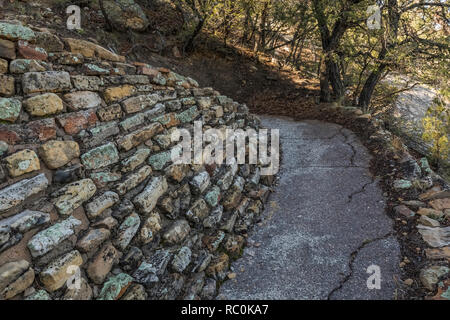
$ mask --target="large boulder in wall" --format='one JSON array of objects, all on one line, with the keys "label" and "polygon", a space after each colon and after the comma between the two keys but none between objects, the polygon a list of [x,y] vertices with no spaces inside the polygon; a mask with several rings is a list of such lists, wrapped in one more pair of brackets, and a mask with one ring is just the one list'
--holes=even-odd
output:
[{"label": "large boulder in wall", "polygon": [[136,31],[141,31],[145,30],[149,26],[149,22],[147,17],[140,6],[136,2],[132,0],[103,0],[103,7],[104,13],[112,26],[113,27],[118,30],[123,31],[130,29]]},{"label": "large boulder in wall", "polygon": [[[393,104],[392,117],[390,120],[390,126],[398,135],[402,137],[406,145],[410,148],[428,157],[433,158],[432,143],[424,140],[423,135],[425,130],[423,125],[423,121],[427,114],[428,109],[433,105],[434,101],[438,96],[438,90],[422,83],[416,85],[409,90],[400,92]],[[410,86],[414,81],[407,76],[403,75],[390,75],[383,82],[400,89]],[[443,158],[441,165],[444,167],[440,169],[447,175],[450,167],[450,160]],[[450,132],[447,136],[450,141]]]}]

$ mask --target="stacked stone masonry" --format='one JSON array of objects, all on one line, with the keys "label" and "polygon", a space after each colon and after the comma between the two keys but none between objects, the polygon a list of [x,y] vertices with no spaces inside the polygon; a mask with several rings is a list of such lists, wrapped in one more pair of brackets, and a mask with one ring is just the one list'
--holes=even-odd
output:
[{"label": "stacked stone masonry", "polygon": [[0,299],[210,299],[215,296],[216,285],[226,278],[230,261],[239,256],[249,227],[257,220],[269,192],[271,179],[260,179],[258,165],[176,165],[171,163],[170,153],[175,143],[170,138],[174,128],[185,128],[192,131],[194,120],[202,120],[205,128],[248,128],[259,129],[259,120],[248,113],[247,106],[235,102],[210,88],[200,88],[195,80],[181,76],[169,70],[140,63],[127,63],[124,58],[93,43],[77,39],[60,38],[46,31],[17,24],[0,22],[0,245]]}]

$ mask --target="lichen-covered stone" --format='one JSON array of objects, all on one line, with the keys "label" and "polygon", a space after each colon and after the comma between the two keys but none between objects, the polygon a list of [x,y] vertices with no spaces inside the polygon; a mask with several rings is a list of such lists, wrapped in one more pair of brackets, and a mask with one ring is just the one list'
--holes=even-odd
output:
[{"label": "lichen-covered stone", "polygon": [[20,114],[21,108],[22,108],[22,104],[20,100],[12,98],[4,98],[0,97],[0,120],[2,120],[12,122],[16,121]]},{"label": "lichen-covered stone", "polygon": [[196,106],[194,106],[176,115],[176,118],[182,123],[186,123],[194,121],[195,119],[199,114],[198,110]]},{"label": "lichen-covered stone", "polygon": [[165,112],[165,107],[163,104],[159,103],[152,108],[152,109],[144,111],[143,113],[146,119],[148,120],[152,120],[157,117],[161,115]]},{"label": "lichen-covered stone", "polygon": [[69,93],[64,95],[64,99],[67,103],[69,108],[74,111],[77,111],[81,109],[89,109],[98,107],[102,105],[102,100],[100,96],[96,92],[86,91],[76,91],[78,92]]},{"label": "lichen-covered stone", "polygon": [[117,192],[121,195],[125,194],[128,191],[132,189],[145,180],[152,172],[152,170],[150,166],[143,166],[142,168],[126,177],[124,181],[118,184],[116,188]]},{"label": "lichen-covered stone", "polygon": [[190,262],[192,253],[190,249],[187,247],[182,247],[174,257],[172,261],[172,267],[174,271],[178,272],[182,272],[186,269]]},{"label": "lichen-covered stone", "polygon": [[146,148],[142,148],[138,150],[137,150],[134,155],[128,158],[123,160],[121,163],[122,166],[121,171],[123,172],[127,172],[132,171],[137,167],[143,163],[149,155],[151,151],[150,149]]},{"label": "lichen-covered stone", "polygon": [[34,116],[44,116],[48,115],[55,114],[63,110],[63,103],[61,99],[56,94],[52,93],[48,93],[39,95],[32,97],[28,99],[23,102],[25,108],[27,112]]},{"label": "lichen-covered stone", "polygon": [[48,180],[44,174],[40,174],[30,179],[25,179],[20,181],[1,190],[0,191],[0,212],[3,212],[15,207],[20,204],[28,198],[46,189],[48,185]]},{"label": "lichen-covered stone", "polygon": [[47,291],[43,290],[38,290],[40,291],[35,291],[35,292],[27,296],[25,299],[26,300],[47,301],[52,300],[51,296],[49,295]]},{"label": "lichen-covered stone", "polygon": [[142,192],[134,198],[133,202],[142,213],[150,213],[155,207],[159,198],[167,191],[168,186],[165,177],[154,177]]},{"label": "lichen-covered stone", "polygon": [[203,226],[206,228],[213,228],[217,226],[221,220],[222,219],[223,211],[223,206],[220,205],[214,209],[209,216],[205,218],[203,222]]},{"label": "lichen-covered stone", "polygon": [[171,163],[172,155],[171,150],[168,151],[164,152],[163,152],[153,155],[149,157],[148,162],[152,167],[155,170],[160,170],[164,168],[170,161]]},{"label": "lichen-covered stone", "polygon": [[104,84],[102,78],[95,76],[75,75],[71,77],[75,88],[78,90],[89,91],[96,91],[100,90],[100,87]]},{"label": "lichen-covered stone", "polygon": [[113,143],[110,143],[103,145],[96,148],[92,149],[86,153],[81,156],[81,160],[86,169],[98,169],[115,163],[119,161],[119,154],[117,149]]},{"label": "lichen-covered stone", "polygon": [[100,228],[98,229],[93,229],[91,230],[77,242],[77,247],[80,251],[85,252],[90,252],[91,250],[95,250],[106,240],[110,237],[110,232],[108,229]]},{"label": "lichen-covered stone", "polygon": [[122,296],[121,300],[133,300],[131,301],[140,300],[147,300],[147,294],[145,290],[144,286],[143,286],[139,284],[132,284],[128,290],[127,288],[126,294]]},{"label": "lichen-covered stone", "polygon": [[172,255],[168,250],[162,249],[156,251],[149,259],[141,263],[139,267],[133,275],[137,282],[147,286],[151,286],[159,281],[159,277],[163,275],[166,269]]},{"label": "lichen-covered stone", "polygon": [[160,133],[163,129],[160,123],[153,123],[149,125],[135,131],[117,140],[117,143],[121,149],[127,151],[131,149],[148,140],[158,133]]},{"label": "lichen-covered stone", "polygon": [[186,177],[190,170],[188,165],[184,164],[171,164],[165,171],[166,176],[177,182],[180,182]]},{"label": "lichen-covered stone", "polygon": [[152,121],[158,122],[160,123],[167,128],[170,128],[179,125],[180,122],[179,121],[175,113],[168,113],[152,119]]},{"label": "lichen-covered stone", "polygon": [[245,243],[245,239],[243,236],[237,235],[229,235],[223,246],[229,256],[234,258],[238,258],[241,253],[243,247]]},{"label": "lichen-covered stone", "polygon": [[0,58],[0,74],[3,74],[7,72],[8,70],[8,61],[4,59]]},{"label": "lichen-covered stone", "polygon": [[17,49],[19,56],[26,59],[45,60],[47,59],[48,55],[48,54],[45,49],[42,48],[32,44],[27,41],[21,40],[19,40],[17,44]]},{"label": "lichen-covered stone", "polygon": [[106,16],[114,28],[121,31],[131,30],[138,31],[143,31],[147,28],[149,24],[149,20],[140,6],[133,0],[104,0],[103,5]]},{"label": "lichen-covered stone", "polygon": [[217,250],[222,242],[225,238],[225,234],[223,231],[219,231],[211,235],[205,235],[202,239],[202,243],[207,247],[210,252],[213,252]]},{"label": "lichen-covered stone", "polygon": [[440,278],[441,277],[449,273],[450,273],[450,268],[449,268],[445,266],[432,266],[421,270],[420,275],[420,279],[422,283],[425,288],[431,291],[433,291]]},{"label": "lichen-covered stone", "polygon": [[84,145],[89,148],[97,146],[102,143],[110,137],[119,134],[120,130],[116,122],[112,121],[113,122],[103,123],[95,127],[88,129],[87,131],[89,134],[83,138]]},{"label": "lichen-covered stone", "polygon": [[101,121],[109,121],[116,120],[121,118],[123,113],[121,108],[119,104],[114,104],[107,107],[102,108],[98,109],[97,114]]},{"label": "lichen-covered stone", "polygon": [[98,121],[98,119],[94,110],[84,110],[82,111],[62,114],[57,116],[57,120],[64,129],[67,134],[73,135],[78,133],[82,130],[92,126]]},{"label": "lichen-covered stone", "polygon": [[220,198],[220,188],[216,186],[214,186],[205,196],[205,200],[211,207],[215,207],[219,202]]},{"label": "lichen-covered stone", "polygon": [[112,72],[108,69],[100,66],[101,65],[91,63],[87,63],[83,65],[83,73],[87,75],[108,75]]},{"label": "lichen-covered stone", "polygon": [[91,42],[85,40],[69,38],[65,38],[64,41],[68,44],[69,48],[72,53],[78,53],[82,55],[87,58],[94,58],[96,57],[107,60],[120,62],[124,62],[125,58],[109,51],[106,49],[98,45]]},{"label": "lichen-covered stone", "polygon": [[208,173],[209,172],[203,171],[198,174],[191,179],[190,184],[192,188],[190,189],[193,191],[198,194],[202,193],[206,190],[210,183],[210,177]]},{"label": "lichen-covered stone", "polygon": [[133,278],[127,274],[123,273],[122,273],[110,278],[105,283],[99,295],[98,300],[118,300],[122,296],[133,281]]},{"label": "lichen-covered stone", "polygon": [[104,98],[107,103],[111,103],[119,101],[128,97],[136,93],[136,91],[137,91],[135,87],[130,85],[121,85],[123,86],[111,87],[107,88],[104,92]]},{"label": "lichen-covered stone", "polygon": [[79,288],[76,286],[71,286],[69,289],[68,287],[65,293],[64,292],[63,300],[91,300],[93,296],[93,291],[91,287],[89,285],[85,278],[80,278]]},{"label": "lichen-covered stone", "polygon": [[175,222],[174,222],[164,234],[163,236],[164,240],[168,242],[170,244],[177,244],[184,240],[187,236],[191,230],[189,223],[185,220],[179,220]]},{"label": "lichen-covered stone", "polygon": [[68,90],[72,87],[69,73],[64,71],[47,71],[45,72],[28,72],[23,75],[22,80],[22,87],[25,94],[28,94],[42,92],[59,92]]},{"label": "lichen-covered stone", "polygon": [[409,189],[413,186],[411,181],[407,180],[399,179],[401,180],[395,180],[393,185],[394,189],[399,190]]},{"label": "lichen-covered stone", "polygon": [[38,211],[33,211],[28,209],[13,216],[0,221],[0,229],[5,226],[7,226],[11,230],[22,233],[24,233],[32,229],[46,224],[50,222],[50,214]]},{"label": "lichen-covered stone", "polygon": [[86,201],[90,199],[96,192],[96,187],[91,179],[84,179],[69,184],[65,186],[58,191],[59,196],[54,200],[54,204],[58,211],[60,215],[65,216],[69,215],[74,210],[80,206]]},{"label": "lichen-covered stone", "polygon": [[76,250],[74,250],[60,257],[55,260],[44,269],[40,274],[40,279],[47,291],[52,292],[62,287],[66,282],[76,271],[74,267],[78,267],[82,265],[83,261],[81,254]]},{"label": "lichen-covered stone", "polygon": [[43,160],[47,166],[51,169],[55,169],[61,167],[65,165],[75,158],[79,157],[80,153],[78,143],[74,141],[61,141],[53,140],[45,143],[39,148],[39,152]]},{"label": "lichen-covered stone", "polygon": [[74,230],[77,226],[81,225],[81,221],[73,217],[69,217],[69,218],[46,229],[38,233],[31,238],[27,245],[29,249],[32,256],[37,257],[41,256],[58,246],[62,242],[69,237],[74,234]]},{"label": "lichen-covered stone", "polygon": [[47,70],[44,63],[41,62],[37,60],[31,59],[17,59],[12,61],[11,62],[9,68],[10,72],[14,74],[22,74],[28,72],[42,72]]},{"label": "lichen-covered stone", "polygon": [[90,219],[94,219],[102,214],[103,211],[111,207],[116,203],[119,201],[119,197],[116,193],[111,191],[107,191],[97,197],[86,205],[86,212],[88,216]]},{"label": "lichen-covered stone", "polygon": [[206,203],[204,199],[198,199],[185,214],[188,219],[189,220],[193,222],[198,223],[202,222],[208,215],[210,210]]},{"label": "lichen-covered stone", "polygon": [[235,180],[232,186],[228,191],[224,197],[222,204],[226,210],[230,210],[237,207],[241,201],[243,188],[244,188],[244,183],[245,183],[244,179],[238,176]]},{"label": "lichen-covered stone", "polygon": [[33,171],[40,170],[40,164],[39,159],[34,150],[24,149],[9,156],[5,158],[6,165],[10,175],[13,177],[16,177]]},{"label": "lichen-covered stone", "polygon": [[111,270],[113,265],[119,261],[121,255],[113,245],[109,242],[104,245],[89,264],[87,268],[87,273],[89,277],[94,283],[99,284],[103,283],[106,277]]},{"label": "lichen-covered stone", "polygon": [[20,40],[34,41],[36,37],[36,34],[30,28],[17,24],[13,24],[2,22],[0,22],[0,38],[5,39],[11,40],[15,41]]},{"label": "lichen-covered stone", "polygon": [[138,231],[140,224],[140,216],[133,212],[130,216],[128,216],[120,226],[118,230],[118,234],[117,239],[115,239],[114,243],[119,249],[124,250],[129,244]]},{"label": "lichen-covered stone", "polygon": [[15,81],[14,77],[6,75],[0,75],[0,96],[10,97],[14,95],[15,93]]},{"label": "lichen-covered stone", "polygon": [[149,107],[153,106],[159,101],[160,97],[156,94],[150,94],[148,95],[141,95],[124,100],[122,103],[124,110],[127,113],[135,113],[143,110]]},{"label": "lichen-covered stone", "polygon": [[230,167],[217,182],[217,184],[221,189],[223,191],[228,190],[231,186],[233,182],[234,177],[238,169],[238,167],[236,163],[230,166]]},{"label": "lichen-covered stone", "polygon": [[129,131],[138,126],[144,123],[145,119],[145,118],[144,114],[140,113],[139,113],[124,120],[119,123],[120,127],[125,131]]},{"label": "lichen-covered stone", "polygon": [[113,230],[118,225],[118,221],[114,218],[110,216],[107,217],[97,222],[92,224],[92,227],[97,228],[105,228],[109,230]]},{"label": "lichen-covered stone", "polygon": [[64,50],[64,45],[60,39],[55,35],[49,32],[35,32],[36,38],[36,44],[44,49],[49,52],[59,52]]},{"label": "lichen-covered stone", "polygon": [[139,242],[142,244],[146,244],[150,242],[154,239],[154,237],[162,228],[160,215],[156,212],[152,212],[148,218],[145,221],[140,231],[139,232]]},{"label": "lichen-covered stone", "polygon": [[94,172],[90,174],[90,177],[98,187],[103,187],[109,183],[111,182],[115,182],[120,180],[122,176],[120,173],[111,172],[107,171],[102,171],[104,172]]},{"label": "lichen-covered stone", "polygon": [[206,274],[212,277],[216,278],[221,279],[221,280],[225,278],[225,273],[229,266],[229,257],[227,254],[223,253],[213,259],[210,264],[206,270]]}]

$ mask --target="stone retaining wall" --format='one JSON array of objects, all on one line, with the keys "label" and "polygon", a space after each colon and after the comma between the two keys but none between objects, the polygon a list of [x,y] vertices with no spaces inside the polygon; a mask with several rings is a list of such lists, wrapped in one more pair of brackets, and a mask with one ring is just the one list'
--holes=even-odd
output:
[{"label": "stone retaining wall", "polygon": [[205,128],[259,128],[259,120],[248,113],[247,106],[235,102],[210,88],[199,88],[196,81],[167,70],[140,63],[126,63],[125,58],[90,42],[76,39],[61,39],[47,32],[12,23],[0,23],[0,299],[212,299],[216,293],[216,286],[227,277],[230,260],[238,257],[245,242],[246,231],[259,217],[273,177],[261,177],[259,165],[176,165],[171,163],[170,152],[175,143],[170,140],[174,128],[192,129],[194,120],[202,120]]}]

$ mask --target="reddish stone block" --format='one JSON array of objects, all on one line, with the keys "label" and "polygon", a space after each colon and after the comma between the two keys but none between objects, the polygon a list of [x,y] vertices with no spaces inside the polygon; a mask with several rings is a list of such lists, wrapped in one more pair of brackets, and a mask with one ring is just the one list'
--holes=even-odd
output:
[{"label": "reddish stone block", "polygon": [[40,141],[46,141],[50,139],[56,138],[56,124],[54,119],[53,118],[49,118],[47,119],[40,120],[29,122],[27,127],[31,130],[31,134],[32,138],[33,136],[37,137]]},{"label": "reddish stone block", "polygon": [[19,40],[18,43],[18,52],[20,56],[26,59],[45,60],[47,60],[48,55],[46,51],[44,49],[31,44],[27,41]]},{"label": "reddish stone block", "polygon": [[67,134],[77,134],[82,130],[92,126],[98,121],[95,111],[91,110],[84,110],[86,111],[75,112],[62,115],[58,116],[57,119],[59,123],[64,129]]},{"label": "reddish stone block", "polygon": [[170,73],[170,69],[162,67],[159,67],[158,70],[159,71],[162,73]]},{"label": "reddish stone block", "polygon": [[22,139],[20,135],[19,134],[19,128],[18,126],[14,126],[8,125],[10,126],[1,126],[0,129],[0,140],[4,141],[10,145],[14,145],[22,141]]},{"label": "reddish stone block", "polygon": [[154,77],[158,75],[159,73],[158,69],[149,67],[144,65],[145,66],[138,66],[138,74],[153,76]]}]

